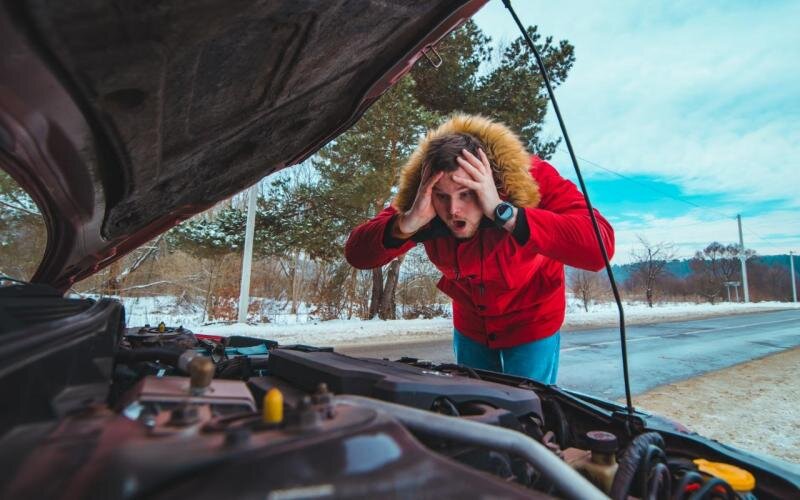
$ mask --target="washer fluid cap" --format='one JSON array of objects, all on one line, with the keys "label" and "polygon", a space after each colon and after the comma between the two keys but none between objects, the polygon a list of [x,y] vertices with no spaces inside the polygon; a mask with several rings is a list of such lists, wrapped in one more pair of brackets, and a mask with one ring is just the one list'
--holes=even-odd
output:
[{"label": "washer fluid cap", "polygon": [[748,471],[730,464],[717,462],[713,462],[703,459],[696,459],[692,461],[698,466],[700,471],[711,476],[722,479],[729,483],[732,488],[739,492],[752,491],[756,485],[755,477]]},{"label": "washer fluid cap", "polygon": [[614,453],[618,448],[618,442],[617,437],[613,434],[608,432],[595,430],[587,432],[586,436],[589,448],[592,452],[607,453]]}]

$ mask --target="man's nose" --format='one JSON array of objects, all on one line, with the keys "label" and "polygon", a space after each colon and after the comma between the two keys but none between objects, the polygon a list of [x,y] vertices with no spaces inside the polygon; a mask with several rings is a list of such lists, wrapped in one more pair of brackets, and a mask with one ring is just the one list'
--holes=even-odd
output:
[{"label": "man's nose", "polygon": [[459,200],[455,199],[450,201],[449,210],[449,212],[451,216],[455,216],[460,214],[463,207],[461,206],[463,205]]}]

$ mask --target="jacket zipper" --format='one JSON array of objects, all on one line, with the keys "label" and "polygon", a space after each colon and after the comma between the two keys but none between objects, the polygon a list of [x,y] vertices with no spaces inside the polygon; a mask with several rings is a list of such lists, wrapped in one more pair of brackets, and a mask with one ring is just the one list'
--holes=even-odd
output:
[{"label": "jacket zipper", "polygon": [[457,243],[455,249],[454,255],[455,271],[455,280],[459,280],[461,276],[459,262],[459,253],[460,243]]}]

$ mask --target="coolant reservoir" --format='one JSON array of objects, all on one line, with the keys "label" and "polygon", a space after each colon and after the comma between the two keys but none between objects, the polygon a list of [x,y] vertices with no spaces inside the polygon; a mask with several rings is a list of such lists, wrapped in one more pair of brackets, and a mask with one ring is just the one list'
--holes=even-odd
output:
[{"label": "coolant reservoir", "polygon": [[700,472],[708,476],[716,477],[725,481],[743,498],[753,498],[751,493],[756,484],[755,477],[748,471],[730,464],[717,462],[713,462],[703,459],[696,459],[693,461],[697,466]]},{"label": "coolant reservoir", "polygon": [[609,493],[618,468],[615,453],[618,447],[618,442],[616,436],[610,433],[602,431],[589,431],[586,436],[590,451],[581,450],[570,448],[564,451],[564,458],[570,466],[585,476],[594,484],[605,492]]}]

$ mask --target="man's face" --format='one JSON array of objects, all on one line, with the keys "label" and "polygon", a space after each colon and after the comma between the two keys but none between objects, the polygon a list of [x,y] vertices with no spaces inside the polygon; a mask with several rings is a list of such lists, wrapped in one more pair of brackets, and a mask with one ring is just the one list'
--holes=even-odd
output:
[{"label": "man's face", "polygon": [[456,238],[463,239],[470,238],[475,235],[482,219],[483,213],[476,195],[472,190],[461,185],[453,180],[454,175],[465,178],[471,178],[467,172],[460,166],[457,170],[445,173],[434,186],[432,195],[434,208],[437,215],[445,223]]}]

